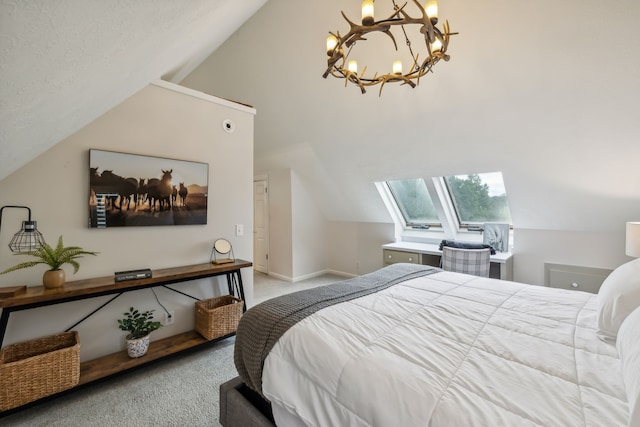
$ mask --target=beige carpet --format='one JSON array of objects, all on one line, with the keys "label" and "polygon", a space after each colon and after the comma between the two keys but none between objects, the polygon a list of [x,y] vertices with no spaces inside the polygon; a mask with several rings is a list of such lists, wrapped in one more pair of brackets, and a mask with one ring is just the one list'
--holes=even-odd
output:
[{"label": "beige carpet", "polygon": [[144,426],[219,426],[219,385],[238,375],[233,363],[233,345],[236,340],[232,337],[190,354],[176,356],[85,388],[0,419],[0,426],[63,426],[67,427]]}]

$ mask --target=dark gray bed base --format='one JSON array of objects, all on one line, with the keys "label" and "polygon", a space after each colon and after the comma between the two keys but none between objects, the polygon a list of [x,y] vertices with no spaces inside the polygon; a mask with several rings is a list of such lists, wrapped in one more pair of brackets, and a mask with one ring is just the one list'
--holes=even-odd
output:
[{"label": "dark gray bed base", "polygon": [[247,387],[242,381],[239,376],[220,385],[220,412],[219,421],[222,426],[227,427],[275,427],[275,423],[271,411],[271,404],[263,398],[257,393]]}]

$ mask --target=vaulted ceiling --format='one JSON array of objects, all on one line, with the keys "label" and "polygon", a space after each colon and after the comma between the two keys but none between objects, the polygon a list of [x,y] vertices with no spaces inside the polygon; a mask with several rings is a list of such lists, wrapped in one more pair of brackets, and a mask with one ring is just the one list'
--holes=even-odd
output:
[{"label": "vaulted ceiling", "polygon": [[1,0],[0,5],[0,131],[0,180],[118,104],[151,82],[164,76],[168,80],[179,81],[202,62],[268,0],[191,0],[187,1],[119,0],[31,0],[27,1]]},{"label": "vaulted ceiling", "polygon": [[0,0],[0,101],[2,122],[0,128],[0,180],[158,78],[256,106],[255,129],[256,173],[290,167],[298,173],[328,220],[389,221],[372,183],[377,180],[465,173],[503,171],[515,226],[525,228],[592,230],[620,230],[625,221],[640,219],[640,61],[640,1],[630,0],[603,3],[595,0],[517,2],[506,0],[440,0],[440,13],[459,34],[450,44],[451,62],[441,64],[414,89],[388,86],[379,98],[375,88],[365,95],[339,81],[321,78],[325,67],[324,40],[329,30],[348,30],[340,11],[357,20],[360,1],[214,0],[164,1],[34,0],[26,2]]}]

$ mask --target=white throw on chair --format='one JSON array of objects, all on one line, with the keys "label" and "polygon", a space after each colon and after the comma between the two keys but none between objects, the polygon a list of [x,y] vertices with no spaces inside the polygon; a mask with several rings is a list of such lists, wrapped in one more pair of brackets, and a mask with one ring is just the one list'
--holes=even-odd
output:
[{"label": "white throw on chair", "polygon": [[490,267],[490,248],[480,249],[465,249],[442,246],[443,253],[441,261],[442,270],[464,273],[484,277],[489,277]]}]

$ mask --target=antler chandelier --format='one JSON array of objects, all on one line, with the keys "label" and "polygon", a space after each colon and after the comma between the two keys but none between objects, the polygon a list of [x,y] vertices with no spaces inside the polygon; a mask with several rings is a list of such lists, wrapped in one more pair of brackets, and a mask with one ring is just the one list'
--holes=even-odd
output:
[{"label": "antler chandelier", "polygon": [[[331,32],[327,40],[327,62],[328,66],[322,77],[326,78],[330,74],[337,78],[345,78],[345,88],[349,81],[358,86],[363,94],[367,91],[365,87],[380,84],[380,96],[385,83],[396,83],[407,84],[415,88],[421,77],[430,72],[436,63],[442,60],[447,61],[451,58],[446,54],[450,35],[458,34],[450,32],[448,20],[444,23],[442,31],[437,27],[438,19],[438,8],[437,1],[428,1],[424,7],[416,0],[409,0],[420,10],[420,15],[416,17],[410,16],[405,10],[408,3],[398,7],[395,0],[392,0],[393,6],[393,12],[388,18],[377,21],[374,18],[374,0],[364,0],[362,4],[362,25],[355,24],[342,12],[342,16],[350,24],[350,29],[346,35],[341,36],[339,31],[335,33]],[[397,43],[391,29],[401,27],[411,59],[409,71],[404,74],[402,62],[398,60],[393,62],[390,73],[381,74],[377,72],[371,77],[365,77],[366,67],[359,73],[356,60],[349,60],[349,56],[358,41],[366,41],[365,35],[376,32],[380,32],[389,36],[393,42],[396,51],[398,51]],[[419,39],[424,41],[426,49],[426,54],[422,60],[419,53],[414,53],[412,44],[405,28],[418,24],[420,33]]]}]

